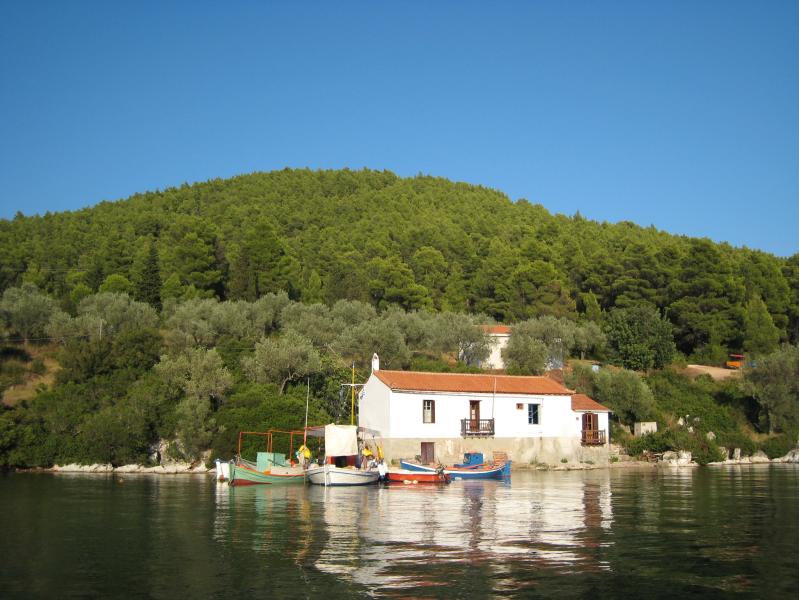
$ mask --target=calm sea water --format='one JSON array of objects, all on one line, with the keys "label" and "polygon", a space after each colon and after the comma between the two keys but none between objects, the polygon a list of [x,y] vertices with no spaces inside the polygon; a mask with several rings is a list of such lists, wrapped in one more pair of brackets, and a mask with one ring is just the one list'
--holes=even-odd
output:
[{"label": "calm sea water", "polygon": [[725,468],[514,473],[512,482],[456,482],[441,488],[410,486],[340,488],[267,486],[231,488],[201,476],[115,476],[47,474],[7,474],[0,477],[0,595],[4,597],[112,597],[181,598],[285,597],[326,598],[362,596],[417,597],[730,597],[796,597],[799,590],[799,466],[775,465]]}]

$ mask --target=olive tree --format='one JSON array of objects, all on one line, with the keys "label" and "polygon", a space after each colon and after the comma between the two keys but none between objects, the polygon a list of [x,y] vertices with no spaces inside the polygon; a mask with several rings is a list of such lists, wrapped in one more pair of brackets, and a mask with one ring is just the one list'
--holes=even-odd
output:
[{"label": "olive tree", "polygon": [[207,447],[211,440],[214,422],[210,415],[213,407],[223,401],[225,393],[232,387],[233,378],[215,349],[207,350],[199,347],[174,356],[162,356],[160,361],[155,367],[157,373],[168,386],[182,393],[182,397],[176,408],[177,425],[176,429],[186,455],[192,458],[197,456],[200,450]]},{"label": "olive tree", "polygon": [[34,337],[43,337],[45,333],[45,328],[56,309],[56,305],[52,299],[41,293],[37,287],[30,283],[25,283],[21,286],[6,289],[0,301],[0,314],[10,328],[18,333],[23,339],[26,344]]},{"label": "olive tree", "polygon": [[241,362],[244,373],[254,383],[278,383],[281,395],[288,383],[309,374],[321,371],[321,357],[310,341],[293,330],[289,330],[278,338],[262,338],[255,346],[255,350],[252,356],[244,357]]}]

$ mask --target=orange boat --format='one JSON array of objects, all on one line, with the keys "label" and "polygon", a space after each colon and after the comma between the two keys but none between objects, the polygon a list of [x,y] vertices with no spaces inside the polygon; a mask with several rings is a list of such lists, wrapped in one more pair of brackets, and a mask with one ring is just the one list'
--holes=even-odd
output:
[{"label": "orange boat", "polygon": [[450,475],[440,470],[430,472],[416,471],[404,469],[388,469],[385,480],[389,482],[417,484],[418,483],[428,483],[436,484],[449,483],[451,479]]}]

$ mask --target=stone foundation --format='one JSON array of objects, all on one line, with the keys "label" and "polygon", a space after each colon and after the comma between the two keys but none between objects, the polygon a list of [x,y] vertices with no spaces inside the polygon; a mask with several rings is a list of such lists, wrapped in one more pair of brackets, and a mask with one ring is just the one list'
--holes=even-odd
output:
[{"label": "stone foundation", "polygon": [[394,439],[380,440],[386,460],[413,459],[421,454],[421,442],[435,442],[435,461],[445,464],[461,463],[465,452],[482,452],[487,461],[492,461],[493,452],[506,452],[509,459],[518,465],[541,464],[556,466],[562,464],[564,458],[568,463],[592,462],[599,465],[608,465],[609,451],[607,446],[583,446],[579,439],[569,438],[461,438],[427,439],[422,438],[402,439]]}]

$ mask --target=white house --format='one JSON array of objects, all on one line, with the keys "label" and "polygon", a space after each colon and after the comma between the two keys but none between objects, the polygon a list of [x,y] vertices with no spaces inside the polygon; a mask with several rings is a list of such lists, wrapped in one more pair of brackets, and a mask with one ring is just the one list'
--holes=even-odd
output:
[{"label": "white house", "polygon": [[494,370],[501,370],[505,368],[504,360],[502,356],[502,351],[507,346],[511,331],[510,326],[500,325],[492,325],[490,326],[485,326],[485,330],[489,338],[490,346],[490,353],[488,357],[480,366],[485,369]]},{"label": "white house", "polygon": [[381,370],[376,356],[372,372],[361,393],[359,411],[359,425],[372,431],[381,444],[388,459],[421,457],[422,462],[458,463],[464,452],[483,452],[489,459],[494,451],[505,451],[511,460],[524,463],[537,462],[557,465],[562,459],[606,461],[609,441],[608,409],[584,395],[574,393],[548,377],[413,372]]}]

